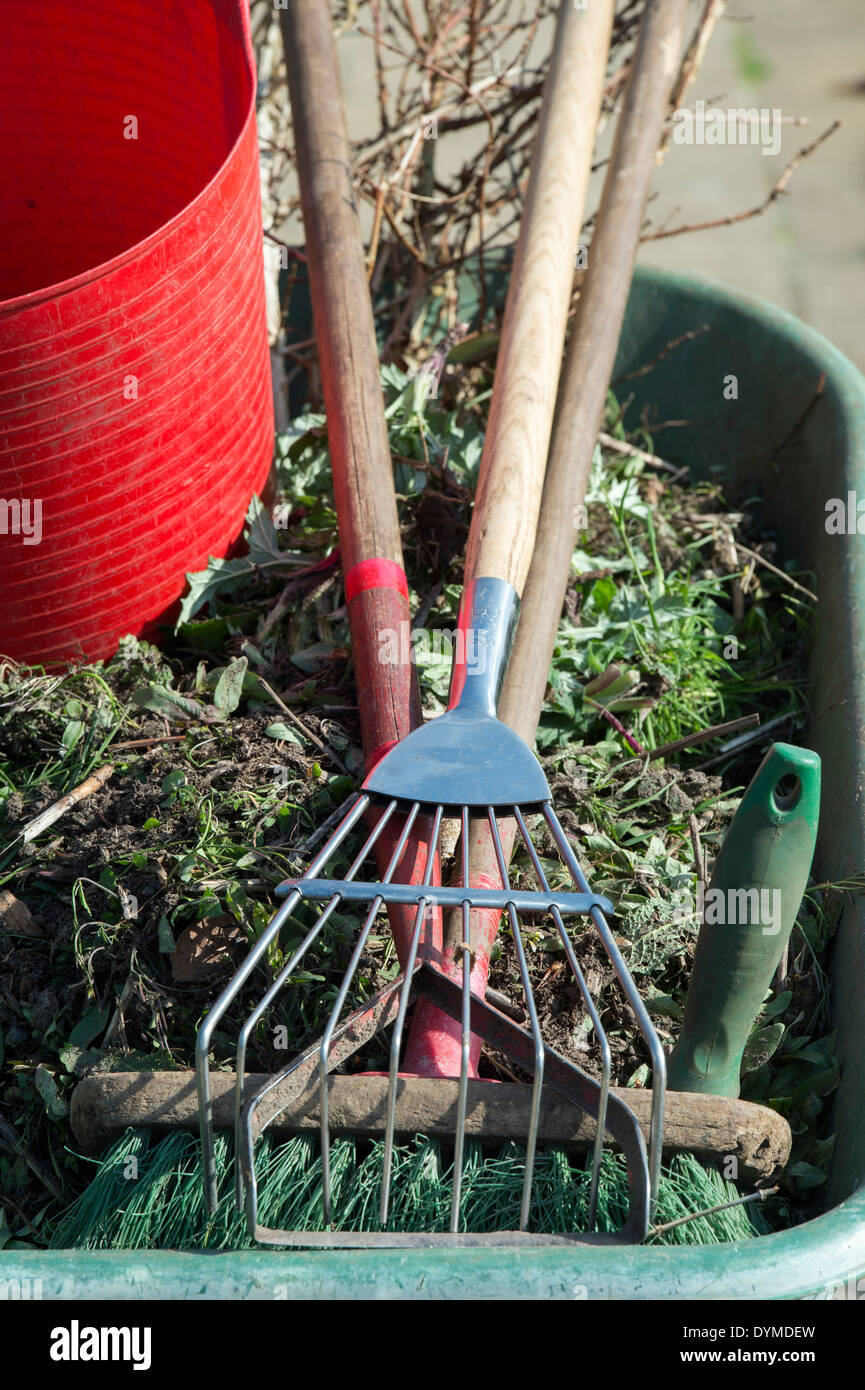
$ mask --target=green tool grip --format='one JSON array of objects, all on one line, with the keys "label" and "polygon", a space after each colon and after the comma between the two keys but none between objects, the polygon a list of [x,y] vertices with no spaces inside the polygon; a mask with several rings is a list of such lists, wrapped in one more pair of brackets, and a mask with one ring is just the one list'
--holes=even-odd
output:
[{"label": "green tool grip", "polygon": [[821,759],[815,752],[780,743],[771,747],[744,795],[719,851],[702,907],[702,917],[681,1032],[668,1064],[668,1084],[672,1090],[738,1097],[742,1052],[795,921],[812,863],[819,817]]}]

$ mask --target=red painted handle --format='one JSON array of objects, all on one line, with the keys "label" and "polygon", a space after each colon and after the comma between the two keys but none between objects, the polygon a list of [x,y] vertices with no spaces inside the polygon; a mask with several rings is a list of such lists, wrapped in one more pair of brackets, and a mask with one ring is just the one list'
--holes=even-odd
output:
[{"label": "red painted handle", "polygon": [[[393,745],[421,722],[420,702],[408,643],[399,639],[411,624],[372,310],[351,175],[351,163],[328,0],[306,0],[281,11],[312,303],[326,413],[362,737],[368,769]],[[425,870],[428,826],[418,825],[395,874],[396,881],[421,882]],[[407,959],[414,923],[414,911],[392,905],[388,913],[400,960]],[[395,816],[374,846],[378,873],[385,872],[402,830]],[[440,962],[442,914],[436,913],[427,924],[422,949],[429,958]],[[381,813],[374,810],[369,817],[371,827]]]}]

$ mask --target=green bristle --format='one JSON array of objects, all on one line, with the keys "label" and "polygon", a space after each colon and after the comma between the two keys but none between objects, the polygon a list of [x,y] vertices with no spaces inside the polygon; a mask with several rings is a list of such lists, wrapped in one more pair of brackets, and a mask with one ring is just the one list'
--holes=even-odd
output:
[{"label": "green bristle", "polygon": [[[90,1185],[55,1226],[52,1241],[54,1248],[169,1249],[240,1249],[252,1247],[244,1215],[235,1209],[233,1143],[224,1133],[216,1136],[216,1159],[221,1178],[218,1209],[210,1216],[205,1210],[198,1140],[185,1132],[152,1142],[144,1132],[129,1131],[109,1150]],[[320,1155],[317,1138],[309,1133],[278,1144],[265,1136],[256,1149],[260,1223],[264,1226],[309,1231],[324,1229]],[[444,1166],[439,1145],[422,1134],[394,1149],[389,1228],[400,1231],[448,1231],[450,1219],[452,1165]],[[496,1155],[484,1156],[479,1142],[467,1141],[463,1163],[460,1229],[485,1232],[518,1228],[526,1156],[517,1144],[509,1143]],[[336,1228],[378,1231],[384,1143],[376,1141],[361,1158],[352,1139],[338,1138],[331,1143],[332,1210]],[[585,1229],[591,1177],[590,1163],[573,1167],[563,1151],[552,1148],[536,1155],[530,1228],[542,1232]],[[659,1225],[737,1198],[733,1185],[689,1155],[679,1155],[663,1171],[655,1222]],[[750,1238],[770,1230],[764,1218],[750,1204],[694,1220],[654,1237],[654,1244],[711,1244]],[[598,1230],[608,1232],[621,1228],[627,1212],[628,1194],[624,1159],[605,1153],[599,1183]]]}]

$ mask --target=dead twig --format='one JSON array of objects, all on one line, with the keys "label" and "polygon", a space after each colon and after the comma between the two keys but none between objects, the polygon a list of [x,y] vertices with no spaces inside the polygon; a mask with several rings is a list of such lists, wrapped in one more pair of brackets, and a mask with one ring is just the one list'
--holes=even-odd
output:
[{"label": "dead twig", "polygon": [[343,774],[350,776],[349,770],[337,753],[315,734],[289,707],[273,689],[263,677],[258,675],[259,682],[279,707],[311,743],[321,751]]},{"label": "dead twig", "polygon": [[487,985],[485,996],[486,1001],[519,1024],[525,1023],[526,1013],[524,1008],[510,1000],[508,996]]},{"label": "dead twig", "polygon": [[[679,751],[688,747],[698,745],[715,738],[759,725],[760,720],[758,714],[751,714],[697,731],[680,739],[646,752],[645,756],[651,761]],[[628,763],[637,759],[627,759]]]},{"label": "dead twig", "polygon": [[671,473],[674,481],[688,473],[688,467],[677,466],[669,463],[657,456],[624,441],[619,440],[604,432],[600,432],[598,438],[603,447],[622,454],[638,458],[655,468]]},{"label": "dead twig", "polygon": [[662,349],[648,362],[614,380],[612,385],[617,386],[624,382],[649,374],[659,362],[663,360],[668,354],[683,344],[710,330],[708,324],[701,324],[698,328],[689,330],[666,343]]},{"label": "dead twig", "polygon": [[697,876],[699,883],[705,886],[708,878],[708,863],[706,851],[700,839],[699,825],[693,813],[688,817],[688,823]]},{"label": "dead twig", "polygon": [[[748,556],[755,562],[767,569],[781,579],[790,587],[815,603],[819,602],[818,595],[792,578],[788,573],[775,565],[764,556],[736,539],[735,544],[735,551]],[[689,519],[689,523],[699,529],[716,526],[714,520],[708,517],[694,517]]]},{"label": "dead twig", "polygon": [[114,1011],[105,1031],[102,1042],[103,1049],[107,1049],[115,1034],[119,1036],[124,1051],[128,1051],[128,1045],[125,1028],[125,1009],[135,993],[135,980],[131,970],[117,999]]},{"label": "dead twig", "polygon": [[113,764],[105,764],[78,786],[50,806],[26,824],[20,836],[24,844],[32,841],[44,830],[56,822],[68,810],[100,789],[111,776],[114,770]]},{"label": "dead twig", "polygon": [[776,1194],[780,1189],[776,1186],[770,1188],[762,1189],[721,1204],[684,1216],[663,1224],[650,1227],[647,1239],[651,1239],[657,1235],[694,1220],[714,1215],[720,1212],[758,1200],[763,1201],[768,1197]]},{"label": "dead twig", "polygon": [[343,818],[354,800],[354,792],[332,812],[296,850],[290,851],[294,856],[305,859],[311,850],[317,846]]},{"label": "dead twig", "polygon": [[124,741],[110,744],[112,751],[131,749],[171,742],[184,741],[186,734],[166,735]]},{"label": "dead twig", "polygon": [[[696,77],[715,27],[723,15],[726,7],[726,0],[705,0],[703,13],[690,43],[683,58],[677,80],[671,94],[669,108],[671,112],[681,109],[686,94]],[[657,154],[657,163],[661,164],[669,146],[670,131],[666,130]]]},{"label": "dead twig", "polygon": [[667,238],[689,232],[706,230],[735,224],[760,215],[766,211],[786,189],[794,173],[803,160],[807,158],[841,126],[840,120],[836,120],[809,145],[805,147],[790,161],[772,189],[761,204],[741,212],[699,223],[682,225],[646,234],[640,238],[641,243]]},{"label": "dead twig", "polygon": [[697,764],[697,768],[702,770],[713,766],[757,741],[764,740],[777,729],[787,724],[795,718],[794,712],[789,712],[751,730],[723,745],[719,753],[709,759]]},{"label": "dead twig", "polygon": [[735,543],[737,550],[747,555],[757,563],[770,571],[785,582],[788,586],[805,596],[815,603],[819,601],[818,595],[796,581],[791,576],[768,560],[758,552],[751,549],[737,539]]},{"label": "dead twig", "polygon": [[824,370],[818,380],[814,395],[792,428],[779,444],[775,446],[768,457],[771,461],[778,456],[802,428],[819,401],[825,389],[827,376]]}]

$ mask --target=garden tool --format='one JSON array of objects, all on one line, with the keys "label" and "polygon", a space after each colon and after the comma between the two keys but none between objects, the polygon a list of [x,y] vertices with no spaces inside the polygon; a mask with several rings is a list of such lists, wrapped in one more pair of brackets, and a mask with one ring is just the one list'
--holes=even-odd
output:
[{"label": "garden tool", "polygon": [[[536,159],[561,159],[567,150],[568,163],[561,168],[561,181],[570,184],[569,206],[561,211],[563,233],[569,232],[575,262],[592,160],[604,78],[604,55],[608,50],[614,10],[613,0],[604,0],[582,15],[575,15],[572,7],[563,4],[554,46],[554,66],[548,79],[547,116],[550,127],[553,83],[569,86],[559,105],[559,130],[567,129],[567,145],[560,138],[549,144],[544,125],[538,131]],[[560,365],[565,312],[570,300],[573,278],[569,265],[560,262],[558,290],[550,285],[546,300],[531,301],[532,289],[525,290],[519,303],[514,298],[512,348],[508,359],[502,351],[496,364],[501,393],[517,401],[531,388],[545,402],[537,417],[544,420],[545,436]],[[461,1066],[459,1032],[455,1024],[442,1028],[440,1014],[434,1015],[430,1005],[421,1000],[416,1007],[406,1050],[405,1069],[456,1076]],[[473,949],[471,988],[476,995],[485,994],[490,951],[498,929],[501,914],[476,907],[471,918]],[[495,846],[484,821],[470,821],[470,882],[476,887],[500,888]],[[533,179],[525,212],[527,233],[532,218],[553,216],[549,190],[562,199],[553,182],[556,171],[543,182],[540,171]],[[462,921],[460,912],[447,913],[442,968],[458,976]],[[526,742],[532,745],[544,687],[535,710],[523,706],[523,727],[507,719]],[[514,447],[523,448],[537,463],[542,461],[540,436],[521,442],[511,426]],[[500,826],[505,858],[509,861],[517,824],[510,818]],[[481,1040],[475,1037],[470,1050],[469,1075],[476,1076]],[[525,627],[529,646],[537,635],[531,614]],[[546,324],[543,320],[552,294],[560,294]],[[532,377],[526,368],[530,358],[537,355],[537,365]],[[601,1044],[605,1066],[609,1055]],[[536,263],[542,266],[543,247]],[[600,1020],[591,1018],[597,1032]]]},{"label": "garden tool", "polygon": [[[237,1092],[241,1096],[246,1039],[317,937],[329,914],[342,903],[365,905],[365,918],[321,1043],[278,1073],[242,1105],[238,1148],[249,1226],[258,1241],[294,1244],[404,1243],[412,1237],[387,1232],[401,1040],[408,1005],[416,995],[459,1022],[461,1050],[455,1124],[451,1234],[458,1231],[472,1032],[495,1043],[533,1074],[519,1231],[527,1229],[544,1075],[554,1089],[596,1120],[590,1226],[596,1202],[605,1130],[609,1130],[627,1158],[630,1206],[618,1239],[642,1239],[660,1172],[665,1060],[657,1036],[605,918],[612,905],[591,892],[555,811],[543,771],[527,745],[496,719],[496,706],[517,620],[519,597],[531,559],[566,318],[580,208],[574,205],[573,133],[582,95],[570,56],[583,19],[563,5],[505,314],[498,365],[468,545],[465,588],[457,634],[448,713],[397,743],[372,770],[337,831],[301,879],[289,883],[286,901],[212,1011],[201,1030],[198,1052],[203,1146],[209,1204],[217,1202],[207,1058],[213,1029],[300,901],[323,902],[323,912],[246,1021],[238,1047]],[[253,1141],[319,1072],[323,1202],[326,1225],[331,1215],[329,1073],[377,1029],[394,1020],[384,1132],[381,1233],[271,1231],[258,1224]],[[638,1119],[626,1104],[610,1093],[608,1073],[600,1084],[544,1048],[525,955],[520,916],[549,916],[573,963],[564,918],[589,913],[648,1045],[655,1072],[648,1157]],[[472,993],[472,959],[479,951],[470,931],[472,908],[507,910],[532,1025],[530,1036]],[[376,916],[383,904],[402,904],[414,910],[414,927],[398,979],[347,1020],[339,1021]],[[456,814],[462,823],[463,885],[469,885],[467,850],[471,822],[487,824],[498,854],[499,888],[438,887],[435,878],[442,818]],[[421,937],[429,908],[459,907],[463,926],[458,983],[421,956]],[[537,889],[520,891],[509,884],[499,836],[499,817],[515,819],[535,872]],[[430,819],[422,884],[397,882],[397,868],[424,815]],[[371,809],[379,816],[343,878],[325,878],[322,871]],[[552,886],[529,822],[536,816],[561,858],[557,877],[569,876],[571,891]],[[398,826],[383,876],[373,882],[357,877],[385,831]],[[577,979],[594,1022],[598,1016],[578,971]]]},{"label": "garden tool", "polygon": [[[651,177],[662,133],[687,11],[686,0],[655,0],[643,16],[580,293],[561,376],[534,551],[523,597],[521,618],[502,694],[501,718],[527,742],[533,743],[543,703],[576,540],[576,521],[584,496],[620,335]],[[498,884],[497,848],[482,824],[473,831],[468,867],[473,883]],[[445,920],[443,946],[445,969],[459,943],[461,925],[453,914]],[[491,942],[498,930],[498,915],[478,916],[477,929]],[[509,860],[516,836],[515,822],[505,822],[501,836],[505,859]]]},{"label": "garden tool", "polygon": [[815,849],[819,817],[821,759],[814,752],[778,742],[769,749],[741,801],[718,854],[702,906],[701,923],[680,1036],[669,1061],[669,1082],[674,1089],[738,1098],[743,1051],[789,937],[802,899]]},{"label": "garden tool", "polygon": [[[381,634],[408,630],[410,614],[375,333],[361,234],[352,184],[350,154],[329,5],[323,0],[312,0],[281,14],[315,329],[324,398],[353,661],[366,769],[370,770],[384,753],[422,718],[414,669],[400,642],[388,660],[381,660]],[[383,872],[399,837],[399,817],[385,825],[374,843],[377,862]],[[406,838],[395,878],[418,881],[420,871],[416,839]],[[411,936],[412,920],[402,905],[393,902],[387,910],[398,947]],[[422,947],[440,959],[441,918],[428,914]],[[425,828],[422,816],[415,832]]]},{"label": "garden tool", "polygon": [[645,10],[599,209],[561,378],[536,549],[524,596],[524,612],[532,618],[519,631],[503,697],[503,717],[530,738],[542,705],[575,544],[578,510],[583,502],[621,334],[649,188],[664,124],[687,12],[687,0],[655,0]]},{"label": "garden tool", "polygon": [[[644,15],[562,374],[540,512],[537,540],[523,599],[521,618],[500,704],[501,718],[528,742],[533,741],[542,705],[573,554],[575,518],[582,503],[614,362],[656,152],[666,113],[674,56],[680,49],[686,7],[678,0],[659,0]],[[781,892],[784,917],[779,933],[764,933],[762,927],[702,926],[681,1037],[668,1066],[668,1104],[678,1107],[677,1092],[700,1092],[737,1097],[741,1053],[798,909],[814,849],[819,797],[819,762],[813,754],[778,744],[744,797],[716,865],[711,888],[749,894],[756,888]],[[498,885],[496,844],[482,823],[473,830],[469,848],[469,881]],[[444,962],[458,946],[462,926],[454,914],[444,922]],[[781,809],[773,798],[786,775],[800,788],[797,802]],[[766,1110],[752,1114],[756,1130],[765,1124],[767,1150],[776,1148]],[[509,860],[517,827],[512,820],[501,828],[504,857]],[[498,928],[498,913],[488,913],[484,931],[491,940]],[[776,1154],[789,1153],[789,1134]]]}]

